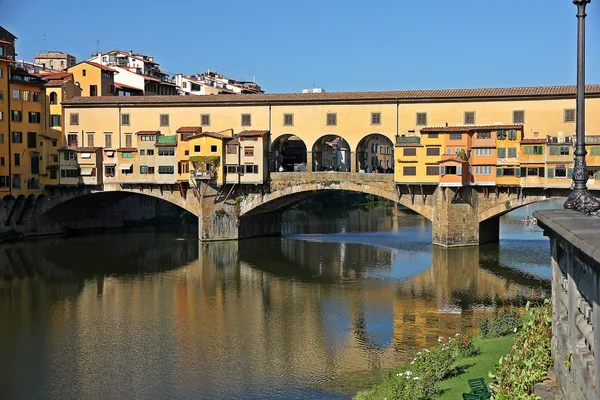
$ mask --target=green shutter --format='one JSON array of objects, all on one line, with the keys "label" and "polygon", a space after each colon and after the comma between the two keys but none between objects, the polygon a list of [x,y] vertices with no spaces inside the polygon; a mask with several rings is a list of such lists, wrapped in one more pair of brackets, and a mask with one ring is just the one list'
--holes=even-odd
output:
[{"label": "green shutter", "polygon": [[497,150],[498,158],[506,158],[506,148],[498,148]]},{"label": "green shutter", "polygon": [[557,146],[550,146],[550,155],[559,155],[559,147]]},{"label": "green shutter", "polygon": [[61,170],[61,177],[64,178],[66,177],[66,170],[62,169]]},{"label": "green shutter", "polygon": [[543,153],[543,146],[539,145],[541,146],[537,146],[538,150],[537,154],[542,155]]},{"label": "green shutter", "polygon": [[440,175],[443,175],[441,176],[445,175],[445,166],[441,166],[439,167],[440,171]]},{"label": "green shutter", "polygon": [[521,168],[516,168],[515,170],[515,174],[517,177],[521,177]]},{"label": "green shutter", "polygon": [[600,169],[598,172],[597,170],[594,174],[594,179],[600,179]]},{"label": "green shutter", "polygon": [[502,168],[497,168],[496,176],[499,177],[503,176],[502,175]]},{"label": "green shutter", "polygon": [[550,178],[554,178],[555,176],[555,169],[551,168],[548,168],[547,173],[547,177]]},{"label": "green shutter", "polygon": [[533,153],[533,147],[531,146],[525,146],[524,149],[524,154],[527,155],[532,155]]},{"label": "green shutter", "polygon": [[456,173],[457,176],[462,176],[462,166],[457,166]]},{"label": "green shutter", "polygon": [[573,168],[567,168],[567,178],[572,178],[573,172]]}]

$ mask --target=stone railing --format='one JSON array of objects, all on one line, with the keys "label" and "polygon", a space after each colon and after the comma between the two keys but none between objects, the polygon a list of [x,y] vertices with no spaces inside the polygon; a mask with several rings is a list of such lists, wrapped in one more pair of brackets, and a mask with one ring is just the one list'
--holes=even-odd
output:
[{"label": "stone railing", "polygon": [[534,213],[539,225],[550,239],[552,278],[553,332],[552,345],[552,356],[558,381],[566,399],[600,400],[600,355],[594,355],[600,348],[600,218],[587,216],[570,210],[541,210]]},{"label": "stone railing", "polygon": [[275,172],[270,173],[271,180],[276,181],[284,181],[288,182],[295,181],[301,182],[322,181],[335,181],[366,182],[394,182],[394,174],[364,173],[338,172]]}]

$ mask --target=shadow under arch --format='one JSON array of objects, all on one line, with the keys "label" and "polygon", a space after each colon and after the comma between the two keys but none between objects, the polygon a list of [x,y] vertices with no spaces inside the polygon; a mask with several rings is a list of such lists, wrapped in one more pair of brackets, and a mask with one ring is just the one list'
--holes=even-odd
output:
[{"label": "shadow under arch", "polygon": [[312,155],[312,170],[316,172],[321,171],[327,171],[352,172],[351,149],[349,143],[341,136],[333,133],[324,135],[315,140],[311,149]]},{"label": "shadow under arch", "polygon": [[383,134],[379,133],[370,133],[362,138],[359,142],[356,148],[356,160],[359,170],[365,170],[368,168],[380,167],[384,169],[394,169],[394,145],[393,141]]},{"label": "shadow under arch", "polygon": [[[299,136],[292,134],[284,134],[279,136],[271,143],[269,151],[269,166],[270,172],[292,172],[298,170],[305,170],[307,161],[307,148],[306,144]],[[279,171],[281,167],[284,171]]]}]

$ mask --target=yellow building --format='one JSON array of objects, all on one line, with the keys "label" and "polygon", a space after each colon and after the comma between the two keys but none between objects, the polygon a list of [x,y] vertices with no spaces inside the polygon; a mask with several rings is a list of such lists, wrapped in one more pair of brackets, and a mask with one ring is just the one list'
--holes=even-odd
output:
[{"label": "yellow building", "polygon": [[205,181],[212,181],[216,182],[217,186],[222,186],[226,181],[226,169],[224,165],[226,158],[226,144],[233,139],[233,130],[229,130],[221,132],[203,132],[188,136],[185,140],[189,142],[189,168],[191,180],[195,186],[200,186],[200,182]]},{"label": "yellow building", "polygon": [[116,94],[114,75],[117,71],[103,65],[88,61],[84,61],[68,68],[68,72],[72,74],[76,83],[82,90],[81,96],[89,96],[93,97],[102,96],[111,96]]},{"label": "yellow building", "polygon": [[9,106],[10,102],[10,91],[9,86],[11,64],[14,59],[15,51],[15,44],[16,37],[0,26],[0,199],[5,196],[11,193],[10,176],[11,176],[10,137],[10,110]]},{"label": "yellow building", "polygon": [[30,74],[27,70],[16,65],[11,68],[10,91],[10,139],[11,175],[12,195],[16,197],[20,195],[27,195],[41,192],[40,179],[40,157],[41,137],[45,132],[46,120],[46,101],[44,89],[45,82],[36,75]]}]

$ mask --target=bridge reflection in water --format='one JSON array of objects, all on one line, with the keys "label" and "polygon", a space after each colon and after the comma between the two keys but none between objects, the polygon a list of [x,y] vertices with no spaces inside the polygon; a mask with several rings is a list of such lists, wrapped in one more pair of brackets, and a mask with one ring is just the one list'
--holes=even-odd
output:
[{"label": "bridge reflection in water", "polygon": [[55,239],[0,247],[0,340],[0,386],[9,398],[124,398],[134,393],[139,397],[265,398],[323,396],[310,389],[338,379],[343,373],[390,367],[405,359],[411,349],[435,343],[439,335],[450,335],[471,327],[482,306],[489,306],[493,298],[511,303],[549,296],[549,281],[503,267],[503,257],[527,263],[529,250],[495,245],[470,248],[446,249],[420,244],[391,247],[343,242],[316,242],[286,238],[269,238],[199,245],[194,235],[175,240],[172,234],[140,233],[118,236],[90,236],[67,239]]}]

